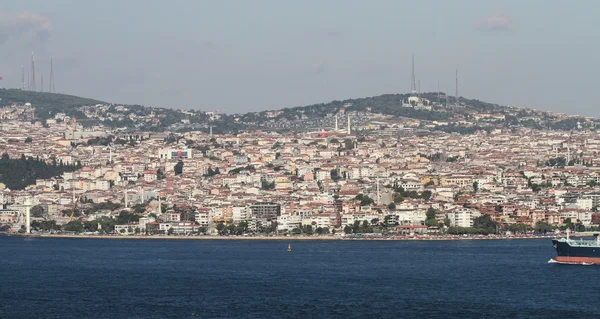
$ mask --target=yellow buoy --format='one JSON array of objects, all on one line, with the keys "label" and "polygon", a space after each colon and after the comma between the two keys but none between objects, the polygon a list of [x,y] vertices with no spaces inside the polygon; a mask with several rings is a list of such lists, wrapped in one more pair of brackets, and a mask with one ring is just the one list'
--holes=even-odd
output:
[{"label": "yellow buoy", "polygon": [[290,252],[291,252],[291,244],[289,244],[288,247],[287,251]]}]

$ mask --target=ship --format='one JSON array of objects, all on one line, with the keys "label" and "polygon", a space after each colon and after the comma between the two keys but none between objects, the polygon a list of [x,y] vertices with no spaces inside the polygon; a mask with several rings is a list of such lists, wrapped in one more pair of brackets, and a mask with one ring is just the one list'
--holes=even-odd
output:
[{"label": "ship", "polygon": [[566,237],[560,238],[556,238],[552,240],[553,246],[557,252],[557,256],[551,259],[548,263],[574,264],[587,265],[600,265],[600,238],[598,234],[594,234],[594,240],[576,239],[571,238],[571,230],[567,228]]}]

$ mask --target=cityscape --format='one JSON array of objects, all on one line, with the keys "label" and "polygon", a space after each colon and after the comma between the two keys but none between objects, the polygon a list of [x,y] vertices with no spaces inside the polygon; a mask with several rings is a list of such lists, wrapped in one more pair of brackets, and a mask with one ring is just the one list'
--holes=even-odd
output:
[{"label": "cityscape", "polygon": [[[596,212],[600,202],[600,164],[597,159],[600,146],[595,119],[500,106],[482,107],[457,96],[450,100],[441,92],[418,94],[413,77],[412,93],[401,95],[399,104],[385,107],[422,112],[412,118],[392,116],[369,107],[361,110],[352,101],[325,105],[311,115],[311,107],[232,115],[190,110],[171,110],[101,103],[65,108],[45,103],[13,102],[24,95],[34,101],[44,101],[50,96],[65,99],[64,95],[12,89],[0,91],[4,105],[0,110],[2,150],[0,185],[0,223],[7,233],[41,235],[187,236],[196,238],[269,237],[335,239],[380,238],[505,238],[549,235],[569,229],[580,231],[598,230],[600,215]],[[11,170],[19,162],[27,168],[32,161],[58,172]],[[436,114],[452,115],[436,121]]]},{"label": "cityscape", "polygon": [[598,2],[589,0],[570,2],[530,0],[476,1],[329,0],[325,1],[85,1],[5,0],[0,7],[0,253],[0,319],[71,318],[115,319],[214,318],[382,318],[596,318],[600,312],[595,275],[600,264],[600,129],[598,77]]}]

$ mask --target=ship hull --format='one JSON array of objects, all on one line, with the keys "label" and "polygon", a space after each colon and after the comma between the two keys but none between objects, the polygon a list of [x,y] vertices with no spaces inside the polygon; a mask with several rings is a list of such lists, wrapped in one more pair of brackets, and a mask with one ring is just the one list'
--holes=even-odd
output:
[{"label": "ship hull", "polygon": [[551,262],[557,263],[570,264],[600,265],[600,246],[572,246],[567,242],[560,241],[556,240],[552,240],[553,244],[558,256],[551,259]]}]

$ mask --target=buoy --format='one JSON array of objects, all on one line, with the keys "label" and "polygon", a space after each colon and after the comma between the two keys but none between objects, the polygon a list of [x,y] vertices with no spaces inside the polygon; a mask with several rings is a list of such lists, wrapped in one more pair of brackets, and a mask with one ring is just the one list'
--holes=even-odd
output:
[{"label": "buoy", "polygon": [[291,244],[289,244],[288,247],[287,251],[290,252],[291,252]]}]

